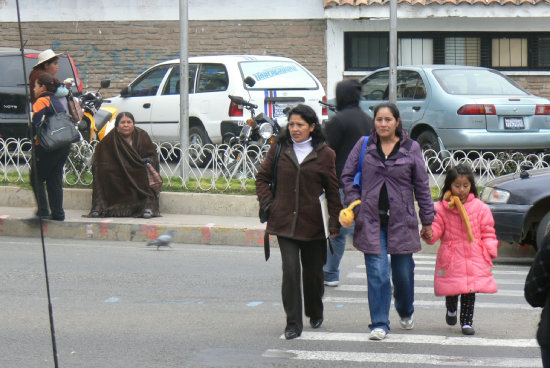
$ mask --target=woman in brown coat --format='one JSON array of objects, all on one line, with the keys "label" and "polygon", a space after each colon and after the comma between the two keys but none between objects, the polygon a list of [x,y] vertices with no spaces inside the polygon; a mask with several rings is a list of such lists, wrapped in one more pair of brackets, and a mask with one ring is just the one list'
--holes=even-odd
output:
[{"label": "woman in brown coat", "polygon": [[[269,212],[266,232],[277,236],[282,259],[282,298],[287,320],[285,331],[285,339],[293,339],[300,336],[303,328],[302,317],[302,300],[301,279],[303,284],[305,315],[310,318],[311,328],[319,328],[323,321],[324,272],[322,268],[326,260],[327,245],[321,212],[319,197],[324,191],[328,202],[330,236],[336,236],[339,230],[338,215],[341,208],[337,179],[335,171],[335,153],[325,142],[318,119],[313,109],[306,105],[298,105],[290,111],[287,129],[282,133],[277,144],[273,144],[261,166],[256,178],[256,190],[261,207]],[[277,169],[277,183],[275,196],[271,193],[270,184],[272,180],[275,151],[278,144],[282,144]]]}]

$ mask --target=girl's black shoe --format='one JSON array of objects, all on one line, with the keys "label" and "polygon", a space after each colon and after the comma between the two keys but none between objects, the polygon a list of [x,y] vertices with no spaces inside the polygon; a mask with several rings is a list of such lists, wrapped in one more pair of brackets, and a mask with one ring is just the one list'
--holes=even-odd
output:
[{"label": "girl's black shoe", "polygon": [[465,335],[474,335],[475,333],[475,331],[473,327],[469,325],[464,325],[462,328],[462,333]]},{"label": "girl's black shoe", "polygon": [[456,325],[457,321],[457,314],[456,311],[454,316],[450,316],[449,313],[449,311],[447,311],[446,316],[446,323],[451,326],[452,326]]}]

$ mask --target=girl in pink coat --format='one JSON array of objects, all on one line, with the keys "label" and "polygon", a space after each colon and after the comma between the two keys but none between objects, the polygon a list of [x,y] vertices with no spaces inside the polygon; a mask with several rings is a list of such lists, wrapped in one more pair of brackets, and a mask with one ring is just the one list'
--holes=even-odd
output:
[{"label": "girl in pink coat", "polygon": [[475,297],[475,293],[494,293],[498,290],[492,271],[492,259],[496,258],[498,242],[496,238],[492,213],[487,205],[477,198],[477,190],[474,180],[474,175],[470,168],[464,165],[458,165],[448,171],[442,192],[441,200],[435,204],[436,214],[432,227],[432,237],[427,233],[421,234],[428,244],[433,244],[441,238],[441,243],[437,255],[434,279],[435,296],[446,296],[446,321],[448,325],[455,325],[457,321],[457,311],[458,295],[460,295],[461,306],[460,311],[460,321],[463,335],[474,335],[476,331],[472,328]]}]

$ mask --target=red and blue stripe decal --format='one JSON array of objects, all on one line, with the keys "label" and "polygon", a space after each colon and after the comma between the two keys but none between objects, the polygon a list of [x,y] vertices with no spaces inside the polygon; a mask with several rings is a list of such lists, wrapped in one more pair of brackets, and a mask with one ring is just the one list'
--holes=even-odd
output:
[{"label": "red and blue stripe decal", "polygon": [[[264,102],[264,110],[267,115],[272,118],[274,117],[274,103],[272,102]],[[264,90],[265,97],[268,98],[272,98],[277,97],[277,93],[276,90]]]}]

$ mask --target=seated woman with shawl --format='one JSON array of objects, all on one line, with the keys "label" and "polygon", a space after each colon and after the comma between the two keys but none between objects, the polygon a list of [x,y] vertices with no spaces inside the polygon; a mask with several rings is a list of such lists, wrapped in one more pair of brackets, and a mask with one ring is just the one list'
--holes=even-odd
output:
[{"label": "seated woman with shawl", "polygon": [[146,165],[151,165],[159,173],[159,162],[156,147],[152,142],[147,132],[135,126],[135,120],[132,114],[128,112],[120,112],[117,116],[115,122],[115,128],[96,146],[92,161],[93,185],[91,217],[140,217],[149,218],[160,215],[159,210],[159,194],[150,185]]}]

